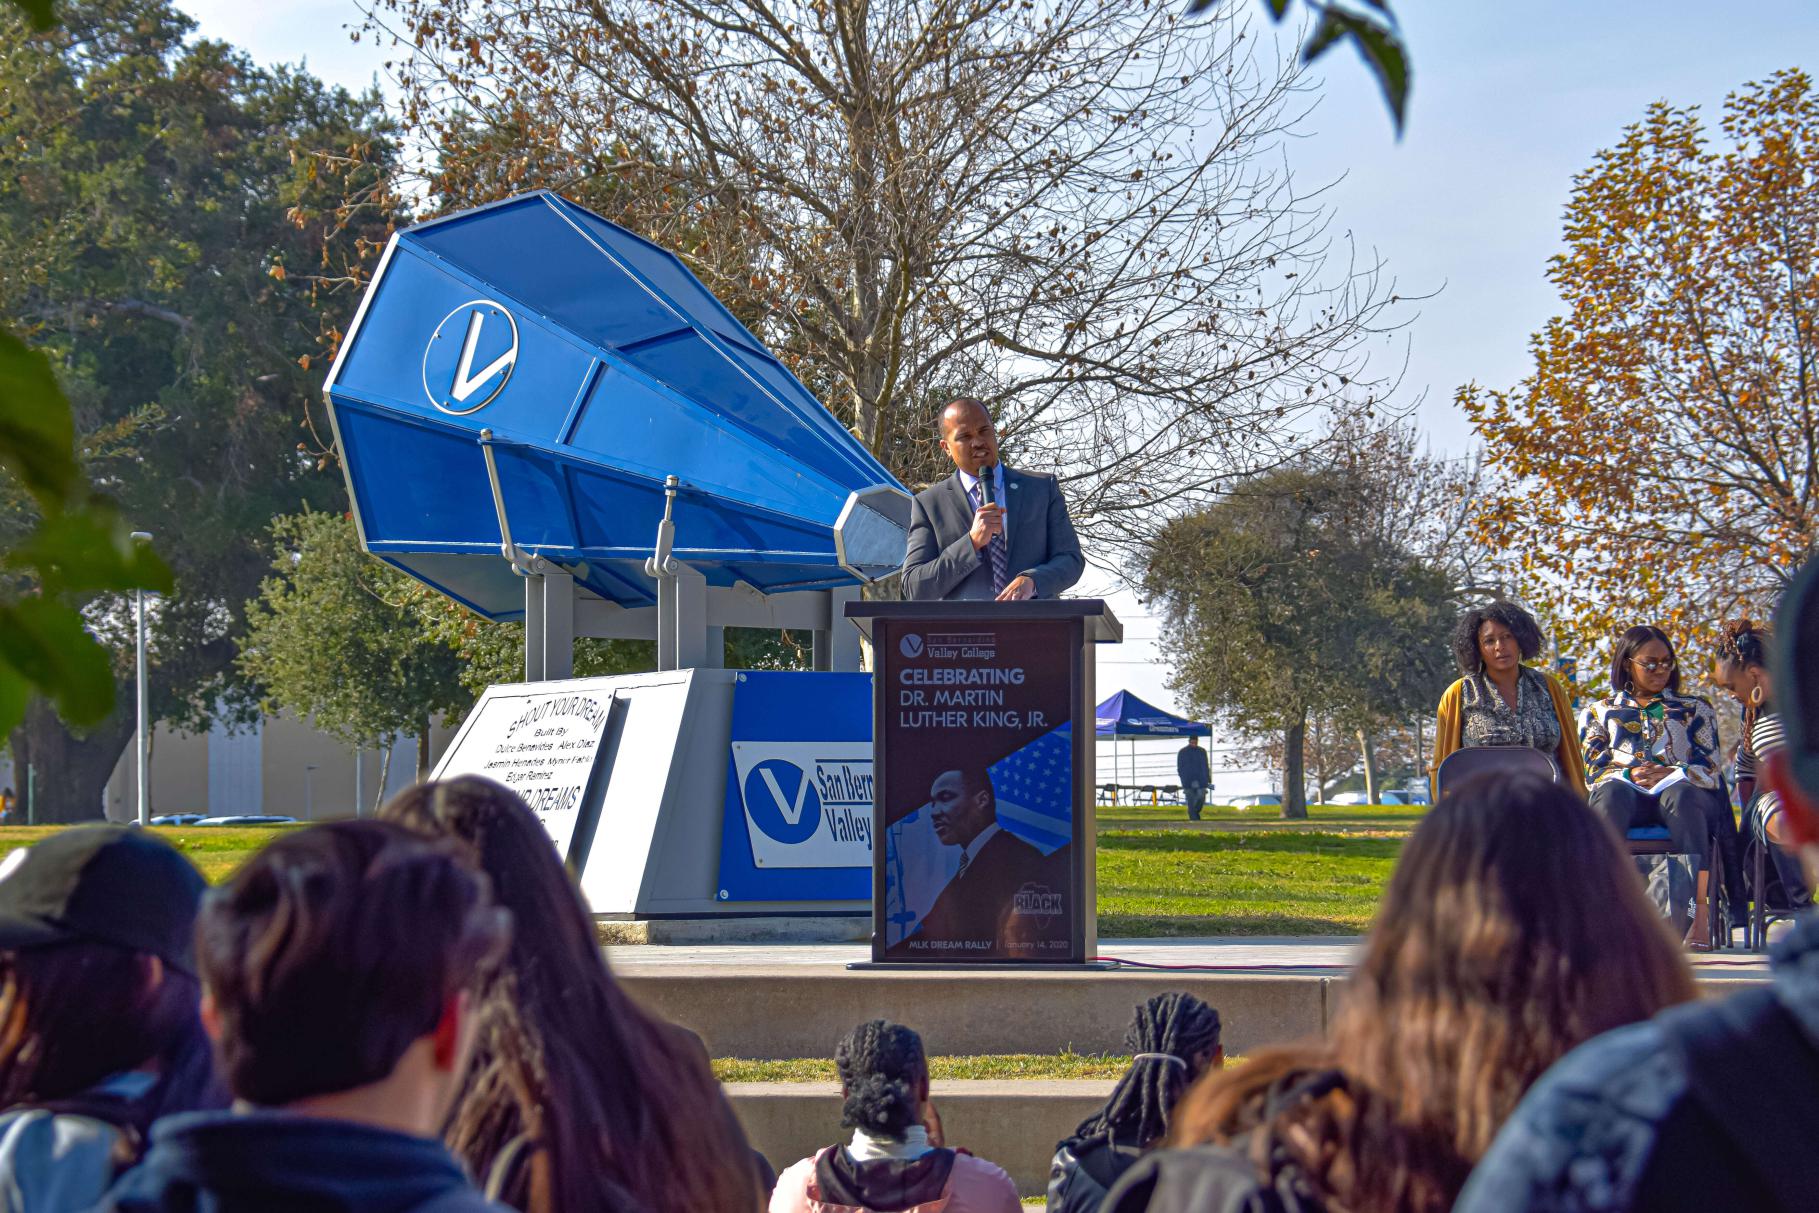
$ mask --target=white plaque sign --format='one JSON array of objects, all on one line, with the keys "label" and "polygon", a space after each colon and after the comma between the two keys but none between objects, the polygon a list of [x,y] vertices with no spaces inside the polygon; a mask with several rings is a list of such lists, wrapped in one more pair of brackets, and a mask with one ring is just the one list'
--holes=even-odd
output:
[{"label": "white plaque sign", "polygon": [[611,690],[546,690],[493,688],[483,698],[435,772],[437,780],[470,774],[493,779],[517,792],[539,816],[561,856],[567,858],[603,738],[612,700]]}]

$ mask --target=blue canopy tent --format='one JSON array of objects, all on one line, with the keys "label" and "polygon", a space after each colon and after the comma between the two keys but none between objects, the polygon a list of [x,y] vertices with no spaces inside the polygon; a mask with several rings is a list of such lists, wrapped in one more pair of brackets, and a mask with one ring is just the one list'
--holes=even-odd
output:
[{"label": "blue canopy tent", "polygon": [[[1096,737],[1112,739],[1114,751],[1114,782],[1118,782],[1117,763],[1117,740],[1132,739],[1164,737],[1210,737],[1211,731],[1208,725],[1175,715],[1151,705],[1128,691],[1119,691],[1096,706]],[[1135,779],[1135,751],[1132,746],[1132,772]]]},{"label": "blue canopy tent", "polygon": [[708,596],[709,605],[804,590],[840,591],[894,572],[903,559],[910,501],[902,486],[784,366],[669,252],[553,193],[540,191],[413,226],[393,236],[324,387],[361,538],[367,550],[493,620],[523,619],[532,606],[523,578],[546,569],[572,580],[575,595],[629,611],[657,607],[662,578],[695,578],[745,599]]}]

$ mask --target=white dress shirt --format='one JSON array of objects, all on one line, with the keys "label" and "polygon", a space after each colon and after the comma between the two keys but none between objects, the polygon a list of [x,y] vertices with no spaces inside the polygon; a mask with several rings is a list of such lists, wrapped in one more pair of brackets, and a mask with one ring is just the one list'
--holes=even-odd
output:
[{"label": "white dress shirt", "polygon": [[984,829],[968,844],[962,848],[962,865],[969,867],[986,844],[997,834],[1001,831],[1001,827],[995,820]]}]

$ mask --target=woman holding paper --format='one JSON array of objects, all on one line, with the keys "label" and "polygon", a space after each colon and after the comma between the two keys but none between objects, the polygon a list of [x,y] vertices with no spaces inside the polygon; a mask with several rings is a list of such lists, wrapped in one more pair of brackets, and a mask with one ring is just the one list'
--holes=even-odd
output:
[{"label": "woman holding paper", "polygon": [[1579,726],[1580,743],[1591,785],[1590,804],[1623,835],[1636,826],[1666,826],[1676,851],[1690,856],[1698,873],[1696,910],[1686,943],[1697,950],[1710,949],[1706,912],[1708,838],[1720,829],[1719,816],[1730,817],[1718,771],[1718,732],[1715,712],[1704,699],[1680,694],[1680,673],[1671,641],[1659,627],[1636,625],[1622,633],[1615,646],[1610,678],[1611,694],[1581,711]]}]

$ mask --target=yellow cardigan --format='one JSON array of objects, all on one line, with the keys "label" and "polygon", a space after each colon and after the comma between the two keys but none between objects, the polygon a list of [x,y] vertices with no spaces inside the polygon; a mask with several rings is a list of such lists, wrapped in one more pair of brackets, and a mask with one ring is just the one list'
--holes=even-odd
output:
[{"label": "yellow cardigan", "polygon": [[[1584,765],[1569,696],[1563,684],[1551,675],[1536,670],[1546,682],[1559,724],[1560,742],[1555,758],[1567,783],[1582,799],[1588,796]],[[1462,690],[1465,679],[1459,679],[1444,692],[1438,706],[1435,745],[1431,768],[1430,785],[1446,756],[1462,747]]]}]

